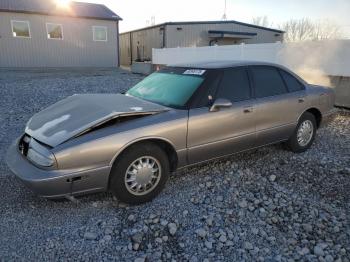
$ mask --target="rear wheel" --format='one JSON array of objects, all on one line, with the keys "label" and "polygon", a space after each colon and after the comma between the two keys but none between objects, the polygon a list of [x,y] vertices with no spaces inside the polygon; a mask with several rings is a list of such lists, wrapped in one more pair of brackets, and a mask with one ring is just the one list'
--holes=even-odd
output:
[{"label": "rear wheel", "polygon": [[169,161],[165,152],[158,146],[152,143],[143,143],[134,145],[127,149],[114,164],[111,172],[110,185],[110,189],[117,198],[125,203],[134,204],[139,204],[150,201],[159,194],[164,187],[169,175]]},{"label": "rear wheel", "polygon": [[316,120],[314,115],[308,112],[305,112],[301,117],[297,126],[293,134],[287,142],[288,147],[294,152],[298,153],[306,151],[312,144],[315,138],[317,126],[316,124]]}]

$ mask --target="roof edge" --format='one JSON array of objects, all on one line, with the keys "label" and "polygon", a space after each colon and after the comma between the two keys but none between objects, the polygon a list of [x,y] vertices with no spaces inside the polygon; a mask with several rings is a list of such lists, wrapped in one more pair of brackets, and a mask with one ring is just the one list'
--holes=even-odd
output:
[{"label": "roof edge", "polygon": [[[104,9],[110,13],[114,14],[109,17],[105,17],[89,15],[88,16],[80,15],[73,15],[66,13],[58,13],[46,11],[32,11],[20,9],[14,9],[0,8],[0,12],[13,13],[34,14],[50,16],[72,17],[74,18],[93,19],[99,20],[118,21],[122,21],[123,19],[118,15],[106,6],[103,4],[99,4],[95,3],[92,5],[97,6],[98,6]],[[84,4],[84,2],[73,1],[73,3],[82,4]]]},{"label": "roof edge", "polygon": [[143,27],[138,29],[131,30],[121,33],[121,35],[124,34],[136,32],[148,29],[150,29],[163,26],[172,25],[178,25],[197,24],[228,24],[232,23],[249,27],[254,28],[261,29],[273,32],[280,33],[285,33],[285,31],[266,27],[256,25],[237,21],[235,20],[227,20],[225,21],[219,20],[215,21],[192,21],[172,22],[166,22],[150,26]]},{"label": "roof edge", "polygon": [[50,16],[67,17],[75,18],[90,19],[100,20],[113,21],[120,21],[123,19],[119,17],[119,16],[115,18],[105,18],[89,16],[77,16],[65,14],[57,14],[44,12],[30,11],[14,10],[0,9],[0,12],[13,13],[33,14],[34,14]]},{"label": "roof edge", "polygon": [[96,4],[101,6],[108,11],[110,11],[116,16],[116,20],[120,21],[124,20],[123,19],[109,8],[105,5],[103,4]]}]

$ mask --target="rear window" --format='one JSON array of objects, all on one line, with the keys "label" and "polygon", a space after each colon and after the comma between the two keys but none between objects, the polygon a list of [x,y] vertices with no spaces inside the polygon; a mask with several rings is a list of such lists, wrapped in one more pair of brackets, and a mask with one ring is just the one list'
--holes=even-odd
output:
[{"label": "rear window", "polygon": [[287,93],[287,90],[285,85],[279,73],[276,68],[272,67],[264,66],[255,66],[253,67],[252,68],[252,73],[254,81],[255,90],[255,94],[256,98],[260,98],[278,95],[282,94]]},{"label": "rear window", "polygon": [[168,70],[163,72],[157,72],[152,74],[136,85],[129,90],[127,94],[146,100],[167,106],[172,107],[181,107],[185,106],[187,102],[202,83],[205,78],[201,75],[201,71],[194,71],[182,70],[182,72],[173,72]]},{"label": "rear window", "polygon": [[283,70],[280,70],[282,76],[284,80],[287,85],[288,89],[290,92],[294,92],[299,91],[304,89],[304,87],[295,77],[288,73]]}]

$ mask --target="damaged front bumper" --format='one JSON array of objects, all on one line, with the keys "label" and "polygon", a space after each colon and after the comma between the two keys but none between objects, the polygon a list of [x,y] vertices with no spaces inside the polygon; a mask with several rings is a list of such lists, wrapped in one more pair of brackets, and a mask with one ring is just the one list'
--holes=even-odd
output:
[{"label": "damaged front bumper", "polygon": [[110,166],[100,168],[84,170],[49,170],[41,169],[32,164],[18,149],[19,138],[10,147],[7,152],[6,161],[11,171],[30,189],[35,193],[46,198],[63,198],[63,197],[80,195],[88,193],[102,192],[107,190],[108,186],[108,180],[110,172]]}]

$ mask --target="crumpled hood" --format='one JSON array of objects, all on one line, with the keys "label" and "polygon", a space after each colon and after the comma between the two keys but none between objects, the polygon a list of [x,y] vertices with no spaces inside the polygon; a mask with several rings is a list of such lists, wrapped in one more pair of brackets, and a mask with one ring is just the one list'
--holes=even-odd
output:
[{"label": "crumpled hood", "polygon": [[37,140],[50,146],[54,147],[66,141],[71,138],[84,132],[84,131],[121,115],[131,115],[144,114],[150,112],[155,113],[168,110],[168,108],[160,105],[149,102],[133,97],[120,94],[82,94],[71,96],[56,103],[36,114],[28,121],[25,132]]}]

